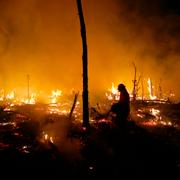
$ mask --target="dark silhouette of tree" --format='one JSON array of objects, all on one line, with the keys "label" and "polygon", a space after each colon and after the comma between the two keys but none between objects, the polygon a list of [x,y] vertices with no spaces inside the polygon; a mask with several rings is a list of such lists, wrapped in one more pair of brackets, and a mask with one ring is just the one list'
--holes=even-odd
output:
[{"label": "dark silhouette of tree", "polygon": [[83,91],[82,95],[83,101],[83,125],[84,127],[88,127],[90,126],[89,121],[89,115],[88,92],[88,52],[87,48],[86,31],[85,23],[84,19],[82,5],[81,0],[77,0],[77,5],[79,17],[81,29],[81,34],[83,50],[82,58],[83,70]]}]

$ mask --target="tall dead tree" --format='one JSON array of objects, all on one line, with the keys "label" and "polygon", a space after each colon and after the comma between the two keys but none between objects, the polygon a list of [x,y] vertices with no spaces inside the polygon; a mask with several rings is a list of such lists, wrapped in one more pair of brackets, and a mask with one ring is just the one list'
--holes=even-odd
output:
[{"label": "tall dead tree", "polygon": [[162,99],[163,95],[162,90],[162,84],[161,86],[162,82],[162,79],[160,79],[158,89],[158,98],[161,99]]},{"label": "tall dead tree", "polygon": [[136,67],[134,63],[133,64],[135,70],[134,77],[135,78],[131,81],[133,81],[133,90],[132,94],[133,96],[133,100],[136,100],[136,87],[137,83],[136,74]]},{"label": "tall dead tree", "polygon": [[27,94],[28,104],[30,101],[30,77],[28,73],[27,75]]},{"label": "tall dead tree", "polygon": [[140,81],[141,76],[140,75],[137,81],[137,69],[135,64],[133,61],[134,71],[135,69],[134,75],[134,79],[132,80],[133,82],[133,89],[132,93],[133,97],[133,100],[136,100],[138,94],[139,88],[138,86]]},{"label": "tall dead tree", "polygon": [[144,101],[144,87],[143,74],[141,80],[141,86],[142,90],[141,94],[142,92],[141,97],[142,95],[142,101]]},{"label": "tall dead tree", "polygon": [[83,13],[82,5],[81,0],[76,0],[77,4],[78,11],[80,23],[81,29],[81,34],[83,50],[82,56],[83,72],[83,91],[82,95],[83,101],[83,125],[84,127],[88,127],[90,126],[89,121],[89,112],[88,95],[88,54],[87,45],[86,32],[86,28]]}]

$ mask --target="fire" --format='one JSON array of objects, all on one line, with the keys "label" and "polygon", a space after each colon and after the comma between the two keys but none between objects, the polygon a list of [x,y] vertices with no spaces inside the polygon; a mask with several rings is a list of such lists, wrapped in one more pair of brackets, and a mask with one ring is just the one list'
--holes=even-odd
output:
[{"label": "fire", "polygon": [[140,119],[144,119],[146,120],[142,122],[142,120],[140,123],[141,125],[146,126],[175,126],[174,124],[163,116],[161,116],[161,111],[159,109],[151,108],[149,110],[150,114],[154,116],[152,119],[152,116],[149,120],[146,116],[147,113],[143,113],[143,111],[138,110],[137,117],[142,118]]},{"label": "fire", "polygon": [[153,88],[151,80],[149,77],[147,82],[148,84],[148,86],[149,96],[151,100],[153,100],[157,98],[157,97],[153,95],[153,90],[154,86]]},{"label": "fire", "polygon": [[[36,100],[37,94],[35,93],[30,94],[30,97],[28,98],[20,97],[16,97],[15,94],[15,90],[12,91],[6,95],[4,94],[4,90],[1,90],[0,95],[0,101],[5,101],[9,103],[7,104],[10,104],[10,106],[14,106],[16,104],[20,105],[21,104],[35,104],[36,102]],[[11,101],[9,102],[7,101]]]},{"label": "fire", "polygon": [[[175,95],[171,90],[169,94],[170,95],[166,98],[164,98],[162,97],[162,93],[161,91],[161,96],[156,96],[154,91],[154,87],[150,78],[149,77],[147,81],[147,85],[148,95],[146,96],[138,96],[137,94],[136,100],[143,100],[141,99],[148,101],[150,100],[151,101],[153,100],[159,103],[164,103],[168,100],[168,97],[174,97]],[[113,82],[112,85],[105,94],[105,96],[106,96],[108,100],[112,101],[113,100],[119,100],[120,93],[118,91],[115,87],[115,86]],[[129,93],[130,97],[130,99],[133,99],[133,94],[131,93]],[[128,92],[132,92],[130,91],[128,90]],[[157,98],[158,97],[160,98]]]},{"label": "fire", "polygon": [[157,126],[157,122],[156,122],[152,120],[153,121],[142,122],[142,125],[147,126]]},{"label": "fire", "polygon": [[[39,93],[34,93],[36,92],[30,93],[28,91],[28,96],[25,94],[15,94],[15,90],[11,91],[5,95],[4,91],[2,88],[0,91],[0,101],[5,107],[4,111],[9,111],[13,109],[13,107],[17,105],[30,104],[36,104],[38,101]],[[45,99],[45,102],[49,102],[48,104],[48,108],[47,113],[52,114],[57,114],[61,115],[68,114],[69,112],[69,103],[65,102],[59,102],[59,97],[63,96],[62,95],[62,91],[58,89],[51,91],[51,95],[46,94],[47,99]],[[78,107],[80,103],[80,102],[78,100],[77,105]]]},{"label": "fire", "polygon": [[52,135],[49,139],[52,144],[53,142],[53,140]]},{"label": "fire", "polygon": [[48,134],[45,134],[44,137],[45,140],[49,139],[48,138]]},{"label": "fire", "polygon": [[115,88],[114,83],[112,83],[112,87],[108,90],[109,92],[110,93],[106,93],[106,98],[107,96],[108,100],[119,100],[119,93],[117,89]]},{"label": "fire", "polygon": [[49,113],[52,114],[60,114],[61,112],[58,105],[56,104],[49,104],[48,109]]},{"label": "fire", "polygon": [[54,90],[52,91],[52,95],[50,96],[51,100],[51,104],[52,103],[54,104],[58,102],[57,101],[58,97],[60,97],[62,93],[62,91],[57,89],[58,90]]},{"label": "fire", "polygon": [[[2,102],[10,104],[11,102],[13,105],[30,104],[36,104],[38,95],[39,94],[34,92],[30,94],[29,93],[27,98],[27,95],[23,94],[22,96],[18,96],[15,91],[16,90],[13,90],[6,94],[5,93],[4,89],[1,89],[0,92],[0,101],[2,101]],[[50,98],[49,99],[48,101],[53,104],[56,104],[58,102],[58,98],[62,95],[62,91],[57,89],[58,90],[52,90],[51,94],[49,97],[48,95],[46,96]]]},{"label": "fire", "polygon": [[157,118],[159,118],[160,114],[160,110],[153,108],[150,109],[151,114],[155,116]]},{"label": "fire", "polygon": [[112,94],[116,95],[118,92],[118,91],[115,87],[113,82],[112,85],[112,86],[110,90],[112,93]]},{"label": "fire", "polygon": [[10,93],[6,95],[6,99],[10,99],[11,100],[15,98],[15,91],[11,91]]},{"label": "fire", "polygon": [[43,132],[44,136],[44,141],[46,142],[50,141],[49,142],[53,143],[53,137],[48,135],[48,134]]},{"label": "fire", "polygon": [[[108,100],[119,100],[120,93],[119,92],[115,86],[113,82],[112,85],[110,89],[107,90],[109,91],[105,93],[106,96]],[[152,79],[148,78],[148,84],[147,88],[149,93],[149,98],[150,100],[154,100],[158,98],[154,95],[153,95],[154,93],[153,92],[154,86],[153,88],[151,80]],[[137,95],[136,99],[142,99],[142,97],[138,96]],[[133,94],[129,94],[131,99],[133,98]],[[129,89],[128,92],[130,92]]]},{"label": "fire", "polygon": [[146,116],[142,114],[137,114],[138,117],[143,118]]},{"label": "fire", "polygon": [[37,97],[36,93],[33,93],[31,94],[29,99],[23,99],[20,101],[26,104],[35,104],[36,102],[36,95]]}]

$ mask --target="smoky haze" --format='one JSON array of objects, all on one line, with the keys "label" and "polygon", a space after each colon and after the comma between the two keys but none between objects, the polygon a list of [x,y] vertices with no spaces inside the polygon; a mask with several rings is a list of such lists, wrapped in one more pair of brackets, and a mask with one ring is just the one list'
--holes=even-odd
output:
[{"label": "smoky haze", "polygon": [[[89,70],[89,89],[90,95],[106,90],[111,87],[112,81],[116,85],[120,82],[125,83],[128,89],[132,91],[132,82],[134,71],[132,62],[136,63],[138,74],[143,76],[145,82],[150,77],[156,87],[161,79],[163,89],[167,92],[173,90],[178,99],[180,96],[179,89],[180,85],[179,81],[180,53],[179,49],[180,45],[180,16],[179,5],[176,1],[160,0],[153,1],[139,0],[130,1],[116,0],[98,0],[84,1],[82,0],[83,4],[86,23],[88,46]],[[31,88],[37,90],[45,90],[47,91],[58,88],[67,91],[73,89],[78,90],[82,90],[82,49],[80,33],[80,27],[75,0],[0,0],[0,73],[0,86],[7,89],[18,88],[25,88],[27,84],[26,79],[28,73],[30,77]]]}]

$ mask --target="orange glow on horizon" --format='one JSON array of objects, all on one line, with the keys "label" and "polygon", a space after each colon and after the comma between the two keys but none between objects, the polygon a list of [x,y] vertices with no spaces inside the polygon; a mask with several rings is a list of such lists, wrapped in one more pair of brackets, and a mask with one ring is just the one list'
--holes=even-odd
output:
[{"label": "orange glow on horizon", "polygon": [[[54,89],[60,89],[64,92],[69,92],[69,89],[82,90],[82,47],[79,22],[76,5],[76,1],[58,0],[44,2],[32,0],[21,1],[16,1],[1,3],[0,20],[0,57],[1,59],[0,88],[9,93],[12,89],[16,88],[15,97],[18,93],[26,95],[27,89],[27,83],[26,74],[30,75],[29,85],[32,93],[36,93],[41,90],[48,92]],[[146,21],[135,9],[130,13],[126,13],[129,5],[124,1],[110,0],[104,0],[103,2],[92,0],[83,2],[85,20],[87,29],[89,90],[90,94],[105,91],[111,82],[119,83],[121,82],[125,84],[128,90],[132,91],[132,82],[134,70],[131,65],[134,60],[138,73],[146,77],[152,76],[153,81],[157,81],[161,78],[164,80],[163,89],[166,93],[171,87],[175,95],[175,99],[180,99],[179,83],[178,82],[180,64],[179,57],[179,52],[169,51],[168,53],[169,45],[174,50],[178,49],[179,39],[166,31],[162,33],[156,32],[160,29],[166,28],[166,22],[168,21],[170,29],[176,29],[176,19],[166,18],[151,19],[151,21]],[[156,39],[157,33],[162,42]],[[138,32],[140,26],[143,33]],[[130,23],[131,18],[133,18],[134,23]],[[159,28],[160,24],[163,27]]]}]

